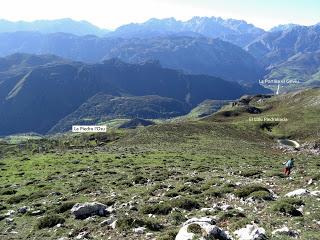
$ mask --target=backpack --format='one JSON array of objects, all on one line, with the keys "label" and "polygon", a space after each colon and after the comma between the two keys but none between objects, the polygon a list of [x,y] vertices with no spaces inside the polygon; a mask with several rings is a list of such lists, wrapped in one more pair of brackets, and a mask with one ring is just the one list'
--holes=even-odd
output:
[{"label": "backpack", "polygon": [[293,167],[293,162],[294,161],[290,160],[286,163],[286,167],[291,168]]}]

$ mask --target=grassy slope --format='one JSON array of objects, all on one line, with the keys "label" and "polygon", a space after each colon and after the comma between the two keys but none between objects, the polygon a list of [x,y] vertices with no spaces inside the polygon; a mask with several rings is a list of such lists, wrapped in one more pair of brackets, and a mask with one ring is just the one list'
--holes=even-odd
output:
[{"label": "grassy slope", "polygon": [[[295,139],[299,139],[303,141],[311,141],[319,139],[320,127],[319,123],[320,101],[320,89],[318,88],[294,92],[284,95],[280,95],[263,101],[251,101],[251,105],[263,110],[262,114],[250,114],[242,111],[242,108],[227,106],[214,116],[207,118],[209,120],[221,120],[230,122],[241,129],[256,129],[256,131],[260,131],[261,122],[250,122],[249,117],[276,117],[287,118],[288,122],[281,122],[277,125],[273,127],[271,132],[265,131],[265,133],[273,137],[289,137]],[[228,118],[222,117],[222,113],[227,111],[236,112],[236,111],[240,112],[239,116]]]},{"label": "grassy slope", "polygon": [[[270,137],[264,133],[248,126],[243,121],[248,115],[227,121],[212,120],[169,123],[126,131],[116,131],[106,134],[111,142],[95,148],[95,142],[85,135],[71,135],[35,142],[30,142],[21,150],[15,145],[0,145],[1,155],[1,168],[0,183],[1,189],[14,189],[18,191],[13,195],[0,195],[0,203],[8,209],[0,211],[0,215],[4,215],[9,209],[17,210],[21,205],[44,210],[40,217],[57,214],[67,220],[62,228],[37,229],[38,216],[15,214],[13,218],[16,225],[13,227],[4,220],[0,221],[0,239],[55,239],[65,236],[71,231],[75,237],[80,231],[90,231],[90,236],[96,239],[146,239],[145,235],[134,235],[130,226],[122,220],[129,217],[142,220],[141,225],[145,224],[158,240],[174,239],[174,235],[180,227],[185,218],[215,215],[219,217],[218,225],[226,230],[235,230],[253,220],[258,221],[260,226],[264,227],[270,237],[271,231],[284,225],[301,231],[301,239],[319,239],[317,223],[312,220],[320,220],[318,200],[314,197],[301,197],[305,204],[304,210],[305,214],[301,217],[289,217],[271,209],[280,202],[283,195],[288,192],[307,185],[309,179],[314,178],[314,184],[307,188],[316,189],[319,183],[319,160],[316,156],[300,153],[291,180],[284,178],[281,173],[282,161],[297,154],[284,154],[279,150],[272,148],[274,143]],[[57,208],[67,201],[81,202],[88,201],[98,201],[114,205],[116,209],[115,217],[122,222],[124,227],[113,230],[98,224],[107,218],[98,217],[88,221],[74,219],[68,210],[63,213],[57,213]],[[155,213],[155,218],[149,218],[146,209],[151,206],[166,208],[174,207],[175,202],[168,193],[180,195],[199,203],[201,207],[210,207],[215,203],[222,202],[244,209],[244,216],[236,217],[238,210],[207,212],[201,212],[197,209],[185,210],[180,207],[175,211],[163,215]],[[275,201],[260,200],[251,205],[244,202],[237,198],[229,198],[227,194],[242,191],[243,186],[253,183],[264,186],[282,197]],[[121,208],[120,204],[134,201],[138,211],[130,210],[126,207]],[[156,232],[149,222],[161,224],[164,228]],[[28,196],[17,203],[12,203],[12,198],[24,195]],[[49,194],[53,192],[61,192],[60,196]],[[285,105],[280,104],[278,109],[284,109]],[[43,151],[38,152],[39,146],[43,146]],[[164,205],[158,205],[159,201],[164,201]],[[102,139],[103,133],[96,137]],[[17,231],[16,235],[9,231]]]}]

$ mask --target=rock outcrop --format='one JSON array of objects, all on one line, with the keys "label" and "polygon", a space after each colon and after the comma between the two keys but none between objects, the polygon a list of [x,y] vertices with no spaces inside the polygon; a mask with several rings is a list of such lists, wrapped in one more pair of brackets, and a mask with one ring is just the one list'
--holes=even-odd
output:
[{"label": "rock outcrop", "polygon": [[267,239],[266,235],[265,234],[265,229],[257,226],[256,224],[247,224],[245,228],[241,228],[241,229],[235,231],[234,233],[238,238],[236,239],[243,240],[263,240]]},{"label": "rock outcrop", "polygon": [[201,217],[203,218],[194,218],[190,219],[184,223],[182,228],[179,231],[175,239],[176,240],[190,240],[195,239],[193,238],[197,236],[200,240],[214,239],[227,240],[231,240],[231,239],[228,235],[228,233],[224,231],[215,225],[215,221],[211,218],[205,217]]},{"label": "rock outcrop", "polygon": [[78,203],[76,204],[72,207],[71,212],[75,217],[77,219],[83,219],[96,215],[101,216],[105,216],[109,214],[109,212],[106,205],[96,202],[90,202],[92,203],[86,202],[88,203],[82,203],[84,204]]}]

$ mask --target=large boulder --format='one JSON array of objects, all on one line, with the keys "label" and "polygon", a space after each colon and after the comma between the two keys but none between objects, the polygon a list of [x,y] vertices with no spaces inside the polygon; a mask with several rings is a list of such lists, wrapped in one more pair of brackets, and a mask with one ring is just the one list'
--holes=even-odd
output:
[{"label": "large boulder", "polygon": [[83,219],[96,215],[101,216],[105,216],[109,214],[109,212],[106,205],[96,202],[90,202],[92,203],[86,202],[88,203],[78,203],[73,206],[71,210],[71,212],[75,217],[77,219]]},{"label": "large boulder", "polygon": [[247,224],[245,228],[241,228],[241,229],[235,231],[234,233],[238,238],[236,239],[243,240],[262,240],[267,239],[266,235],[265,234],[265,229],[259,227],[255,224]]},{"label": "large boulder", "polygon": [[182,227],[179,231],[175,239],[176,240],[190,240],[194,239],[194,237],[198,236],[198,238],[196,239],[203,240],[212,239],[227,240],[231,240],[231,239],[228,235],[228,233],[222,230],[218,227],[215,224],[214,220],[210,218],[206,217],[201,217],[203,218],[194,218],[190,219],[184,223]]}]

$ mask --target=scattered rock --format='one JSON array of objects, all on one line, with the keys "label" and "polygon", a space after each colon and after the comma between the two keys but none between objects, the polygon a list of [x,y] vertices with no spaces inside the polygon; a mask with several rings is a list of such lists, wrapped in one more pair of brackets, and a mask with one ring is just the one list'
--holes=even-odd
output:
[{"label": "scattered rock", "polygon": [[89,236],[89,232],[85,231],[80,233],[74,238],[77,239],[85,239]]},{"label": "scattered rock", "polygon": [[212,207],[215,209],[225,211],[233,209],[233,207],[227,204],[223,204],[219,203],[217,204],[216,204]]},{"label": "scattered rock", "polygon": [[285,227],[277,229],[272,232],[273,235],[283,235],[295,238],[298,238],[299,237],[299,233],[298,232],[293,230],[289,230],[289,228],[285,226]]},{"label": "scattered rock", "polygon": [[114,221],[114,222],[109,225],[112,229],[115,229],[116,228],[117,220]]},{"label": "scattered rock", "polygon": [[146,229],[145,227],[137,227],[139,228],[135,228],[134,227],[133,232],[139,234],[144,234],[144,233]]},{"label": "scattered rock", "polygon": [[311,191],[310,194],[311,196],[320,197],[320,191]]},{"label": "scattered rock", "polygon": [[14,219],[12,218],[6,218],[5,220],[7,224],[10,224],[14,222]]},{"label": "scattered rock", "polygon": [[52,192],[48,195],[51,196],[59,196],[64,195],[60,192]]},{"label": "scattered rock", "polygon": [[213,208],[201,208],[200,211],[203,212],[213,212],[216,210]]},{"label": "scattered rock", "polygon": [[4,215],[7,217],[13,216],[15,213],[15,211],[13,210],[8,210],[8,212]]},{"label": "scattered rock", "polygon": [[267,238],[265,234],[265,229],[259,227],[255,224],[247,224],[245,228],[241,228],[241,229],[235,231],[234,233],[239,239],[240,240],[262,240],[267,239]]},{"label": "scattered rock", "polygon": [[288,197],[300,196],[307,195],[310,193],[308,190],[304,189],[299,189],[295,190],[286,194],[285,196]]},{"label": "scattered rock", "polygon": [[25,214],[28,210],[29,209],[25,206],[22,206],[24,207],[20,207],[17,211],[19,212],[17,213]]},{"label": "scattered rock", "polygon": [[107,219],[101,222],[100,225],[101,227],[105,226],[110,225],[115,221],[113,218],[108,218],[110,219]]},{"label": "scattered rock", "polygon": [[[201,217],[203,218],[194,218],[190,219],[184,223],[182,228],[179,231],[175,239],[176,240],[193,240],[196,235],[200,234],[200,238],[198,239],[213,239],[228,240],[232,239],[228,236],[228,233],[220,229],[220,228],[215,225],[215,220],[211,218],[205,217]],[[194,232],[190,232],[189,226],[198,226],[198,231]]]},{"label": "scattered rock", "polygon": [[148,232],[150,233],[146,233],[146,237],[148,237],[148,238],[153,236],[155,234]]},{"label": "scattered rock", "polygon": [[46,211],[42,210],[37,210],[33,211],[29,214],[32,216],[37,216],[42,214]]},{"label": "scattered rock", "polygon": [[84,204],[78,203],[76,204],[72,207],[71,212],[75,217],[77,219],[83,219],[96,215],[101,216],[105,216],[109,214],[108,210],[106,209],[109,208],[105,205],[97,202],[90,202],[92,203],[86,202],[88,203],[82,203]]}]

